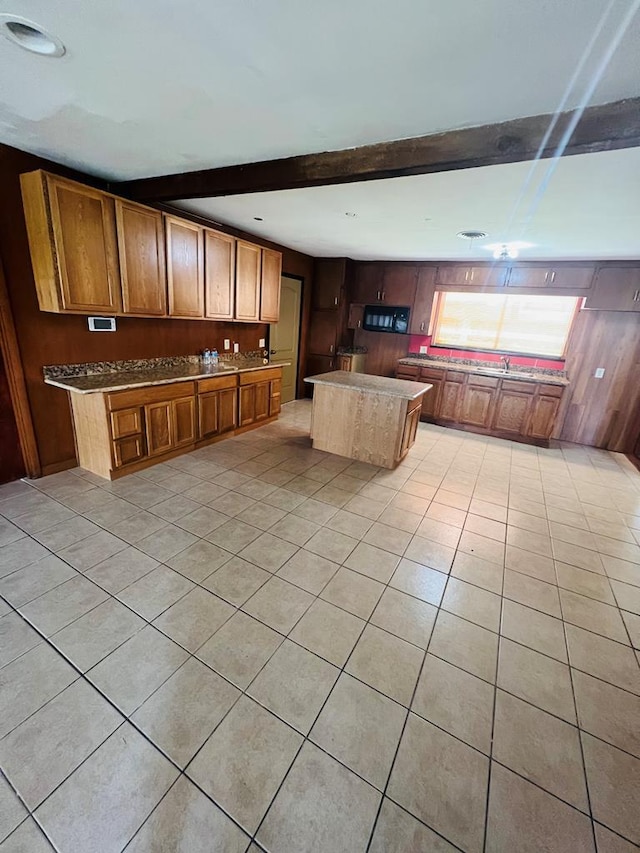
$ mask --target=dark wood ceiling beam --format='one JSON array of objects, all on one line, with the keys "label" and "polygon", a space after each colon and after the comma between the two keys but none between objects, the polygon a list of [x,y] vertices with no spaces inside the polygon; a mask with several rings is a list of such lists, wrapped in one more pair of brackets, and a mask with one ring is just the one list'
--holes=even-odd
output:
[{"label": "dark wood ceiling beam", "polygon": [[[374,144],[356,148],[115,183],[110,188],[116,193],[147,202],[160,202],[178,199],[210,197],[318,186],[433,173],[530,160],[536,156],[553,116],[546,114],[408,139]],[[640,146],[640,97],[586,108],[562,153],[563,156],[597,152]],[[575,110],[561,114],[541,154],[544,159],[555,155],[566,131],[575,115]]]}]

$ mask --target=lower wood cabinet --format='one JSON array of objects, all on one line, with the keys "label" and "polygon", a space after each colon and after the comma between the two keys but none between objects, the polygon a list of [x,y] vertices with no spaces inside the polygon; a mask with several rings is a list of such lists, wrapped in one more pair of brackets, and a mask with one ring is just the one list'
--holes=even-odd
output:
[{"label": "lower wood cabinet", "polygon": [[399,453],[398,460],[404,458],[415,441],[418,426],[420,421],[421,413],[421,402],[419,401],[415,404],[409,402],[407,411]]},{"label": "lower wood cabinet", "polygon": [[500,436],[529,439],[535,443],[547,441],[553,432],[563,393],[563,386],[549,383],[485,376],[460,371],[399,364],[396,373],[396,378],[431,383],[434,387],[422,397],[421,419],[438,423],[460,424],[482,432]]},{"label": "lower wood cabinet", "polygon": [[79,463],[84,468],[109,480],[194,448],[238,429],[266,421],[279,415],[281,404],[282,367],[277,367],[192,381],[181,381],[159,386],[149,386],[123,391],[70,395]]}]

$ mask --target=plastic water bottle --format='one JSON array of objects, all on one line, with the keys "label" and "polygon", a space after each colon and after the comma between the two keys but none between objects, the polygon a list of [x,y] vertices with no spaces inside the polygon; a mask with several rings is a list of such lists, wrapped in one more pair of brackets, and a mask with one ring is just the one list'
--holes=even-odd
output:
[{"label": "plastic water bottle", "polygon": [[204,365],[209,365],[211,362],[211,355],[210,351],[207,347],[203,352],[202,356],[202,360]]},{"label": "plastic water bottle", "polygon": [[211,364],[216,367],[218,367],[219,363],[219,357],[217,349],[213,349],[211,352]]}]

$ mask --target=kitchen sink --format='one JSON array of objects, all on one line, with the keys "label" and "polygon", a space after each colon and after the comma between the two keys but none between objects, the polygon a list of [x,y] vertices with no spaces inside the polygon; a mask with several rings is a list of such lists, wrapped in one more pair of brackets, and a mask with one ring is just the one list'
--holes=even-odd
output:
[{"label": "kitchen sink", "polygon": [[513,370],[507,370],[503,368],[483,368],[485,367],[476,369],[478,373],[509,377],[523,379],[533,379],[532,375],[529,373],[521,372]]}]

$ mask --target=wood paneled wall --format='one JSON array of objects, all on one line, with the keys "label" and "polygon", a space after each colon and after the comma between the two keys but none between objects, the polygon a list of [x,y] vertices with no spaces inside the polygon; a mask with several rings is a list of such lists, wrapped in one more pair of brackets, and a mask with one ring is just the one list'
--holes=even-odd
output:
[{"label": "wood paneled wall", "polygon": [[[212,344],[221,350],[224,337],[237,341],[244,350],[257,349],[258,339],[267,336],[268,327],[263,324],[219,323],[213,321],[117,318],[117,333],[89,333],[85,317],[40,312],[37,302],[23,213],[19,176],[23,172],[42,168],[97,186],[105,187],[98,180],[10,147],[0,145],[0,251],[24,369],[30,406],[43,473],[47,473],[74,465],[75,451],[68,399],[64,391],[43,384],[42,365],[51,364],[193,354]],[[313,268],[313,258],[231,229],[222,229],[275,248],[283,253],[283,272],[304,279],[303,312],[308,310]]]},{"label": "wood paneled wall", "polygon": [[[570,380],[564,422],[557,434],[564,440],[631,453],[640,432],[640,314],[610,311],[583,310],[579,314],[571,334],[566,363],[566,369]],[[594,378],[595,369],[600,367],[605,369],[604,378]]]}]

